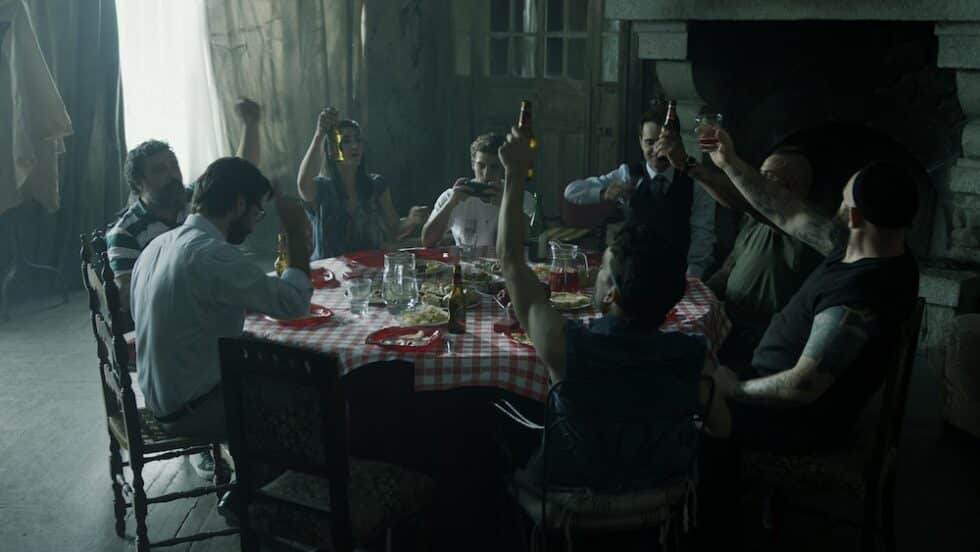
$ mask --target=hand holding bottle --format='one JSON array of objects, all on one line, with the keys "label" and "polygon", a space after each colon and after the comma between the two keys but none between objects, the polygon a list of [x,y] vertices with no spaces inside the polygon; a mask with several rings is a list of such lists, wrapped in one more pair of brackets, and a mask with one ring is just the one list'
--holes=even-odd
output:
[{"label": "hand holding bottle", "polygon": [[339,113],[335,108],[329,107],[325,107],[319,114],[317,120],[317,127],[316,132],[317,136],[322,137],[329,136],[330,132],[336,125],[339,119]]}]

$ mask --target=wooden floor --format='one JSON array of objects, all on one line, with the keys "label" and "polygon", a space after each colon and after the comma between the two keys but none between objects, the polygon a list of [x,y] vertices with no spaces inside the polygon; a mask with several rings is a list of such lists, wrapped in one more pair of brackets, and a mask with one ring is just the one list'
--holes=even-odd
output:
[{"label": "wooden floor", "polygon": [[[132,550],[131,542],[114,534],[106,431],[95,364],[95,353],[84,294],[73,291],[68,304],[52,307],[53,300],[15,304],[12,321],[0,322],[0,552],[80,552]],[[980,551],[980,469],[980,455],[974,445],[960,446],[943,435],[940,413],[939,376],[919,366],[913,374],[912,390],[899,467],[898,502],[899,550]],[[215,513],[215,497],[211,496],[150,507],[148,522],[151,540],[224,527],[223,519]],[[150,494],[160,494],[200,484],[188,462],[179,459],[150,466],[146,471]],[[163,549],[177,551],[238,551],[238,537],[227,537],[205,542]],[[130,518],[126,532],[134,535],[135,525]]]}]

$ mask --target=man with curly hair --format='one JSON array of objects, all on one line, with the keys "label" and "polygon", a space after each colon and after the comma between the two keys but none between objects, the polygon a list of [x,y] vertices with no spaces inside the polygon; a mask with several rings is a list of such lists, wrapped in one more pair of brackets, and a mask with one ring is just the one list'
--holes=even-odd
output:
[{"label": "man with curly hair", "polygon": [[[444,191],[436,201],[433,209],[422,231],[422,244],[427,247],[433,247],[450,232],[457,246],[493,246],[496,239],[498,213],[500,208],[504,170],[496,153],[504,141],[504,136],[494,133],[479,135],[472,143],[470,149],[473,178],[459,177],[450,188]],[[526,217],[524,224],[528,222],[534,211],[533,197],[525,191],[522,200],[522,210]]]}]

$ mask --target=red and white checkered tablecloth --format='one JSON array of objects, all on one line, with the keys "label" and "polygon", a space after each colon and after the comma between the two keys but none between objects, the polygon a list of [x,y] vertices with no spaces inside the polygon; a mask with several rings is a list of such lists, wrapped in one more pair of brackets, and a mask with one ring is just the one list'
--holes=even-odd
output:
[{"label": "red and white checkered tablecloth", "polygon": [[[372,306],[364,317],[352,316],[344,292],[346,284],[342,276],[349,270],[341,259],[328,259],[313,263],[314,267],[326,266],[345,284],[340,287],[315,290],[312,302],[333,310],[334,317],[323,325],[307,328],[293,328],[285,327],[260,315],[251,315],[246,319],[245,332],[256,337],[312,350],[338,354],[344,374],[376,361],[405,360],[415,364],[415,390],[441,390],[462,387],[498,387],[535,400],[544,400],[549,388],[548,371],[538,360],[533,350],[513,344],[505,335],[492,332],[493,320],[502,317],[503,311],[488,298],[467,313],[467,334],[446,336],[451,343],[451,351],[416,353],[393,352],[377,346],[365,344],[366,337],[378,329],[401,324],[384,307]],[[730,331],[730,323],[717,299],[699,279],[689,278],[685,296],[670,314],[662,329],[705,335],[711,348],[714,352]],[[599,316],[590,310],[575,317],[582,320]]]}]

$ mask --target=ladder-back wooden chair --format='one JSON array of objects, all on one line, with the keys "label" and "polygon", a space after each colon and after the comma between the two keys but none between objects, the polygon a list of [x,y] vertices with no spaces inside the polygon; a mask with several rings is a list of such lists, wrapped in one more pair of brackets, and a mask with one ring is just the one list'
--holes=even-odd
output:
[{"label": "ladder-back wooden chair", "polygon": [[881,402],[870,428],[858,427],[856,441],[848,449],[816,452],[807,454],[781,454],[769,452],[745,452],[742,466],[744,479],[753,485],[761,484],[772,490],[769,496],[770,515],[778,536],[781,516],[790,512],[819,516],[835,523],[860,528],[863,550],[876,550],[879,540],[887,551],[896,550],[894,515],[897,462],[910,378],[915,359],[925,301],[919,297],[912,313],[900,328],[893,358],[881,392]]},{"label": "ladder-back wooden chair", "polygon": [[243,550],[258,550],[258,538],[289,541],[327,550],[349,551],[356,545],[366,545],[387,536],[390,529],[406,521],[416,519],[432,500],[432,482],[429,477],[385,462],[356,459],[349,456],[347,434],[347,402],[339,377],[338,357],[247,338],[221,338],[219,343],[229,442],[236,464],[239,488],[243,494],[239,514]]},{"label": "ladder-back wooden chair", "polygon": [[[220,445],[205,440],[169,435],[148,409],[138,407],[128,368],[128,347],[122,333],[114,328],[113,322],[120,318],[118,292],[108,260],[104,233],[97,231],[92,235],[82,234],[81,239],[82,279],[89,296],[92,329],[96,341],[101,384],[107,419],[110,473],[113,491],[116,535],[125,536],[125,517],[127,508],[133,507],[136,523],[136,547],[139,552],[161,547],[238,533],[238,529],[228,529],[169,539],[151,543],[148,538],[146,521],[149,505],[214,493],[219,496],[231,486],[227,483],[230,476],[222,464]],[[215,458],[215,484],[152,497],[146,495],[142,471],[148,463],[186,456],[211,450]],[[132,473],[131,481],[126,479],[123,469],[128,466]],[[126,451],[128,459],[123,459],[122,451]]]}]

